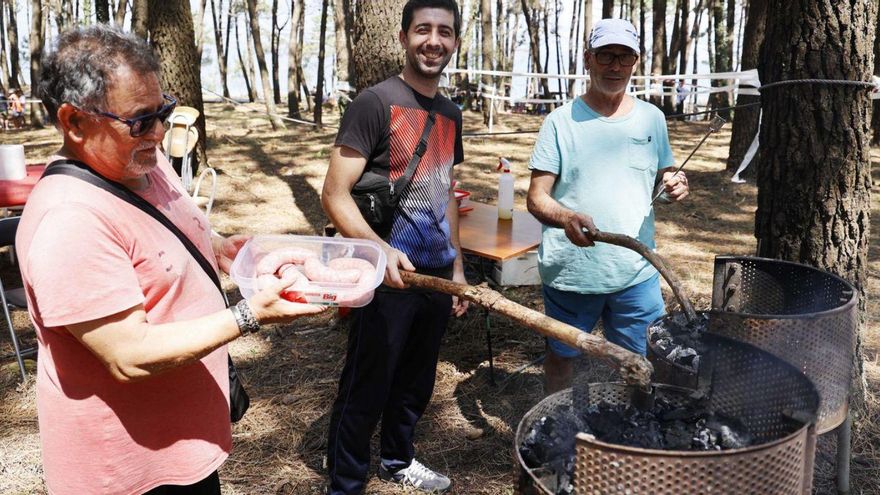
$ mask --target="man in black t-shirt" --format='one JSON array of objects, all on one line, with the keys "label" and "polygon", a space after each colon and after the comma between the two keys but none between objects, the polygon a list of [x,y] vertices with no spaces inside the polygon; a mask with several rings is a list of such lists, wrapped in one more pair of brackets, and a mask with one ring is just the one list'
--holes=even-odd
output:
[{"label": "man in black t-shirt", "polygon": [[[422,490],[437,493],[445,492],[452,482],[446,477],[429,469],[414,458],[413,436],[416,424],[430,400],[433,389],[440,343],[450,314],[463,315],[468,302],[440,293],[406,288],[400,277],[400,269],[439,276],[466,283],[458,237],[458,211],[451,187],[453,166],[463,161],[461,113],[457,106],[437,92],[440,75],[459,44],[460,15],[455,0],[409,0],[403,11],[400,41],[407,55],[402,73],[363,91],[348,107],[337,135],[323,189],[322,204],[333,225],[343,236],[370,239],[381,244],[388,258],[384,285],[378,288],[371,304],[353,311],[345,363],[331,417],[328,438],[329,494],[362,494],[368,473],[370,454],[370,440],[378,419],[382,416],[379,476],[383,480],[412,485]],[[401,194],[388,239],[382,239],[370,228],[351,197],[351,190],[366,169],[395,180],[404,174],[432,109],[436,117],[425,152],[408,187]]]}]

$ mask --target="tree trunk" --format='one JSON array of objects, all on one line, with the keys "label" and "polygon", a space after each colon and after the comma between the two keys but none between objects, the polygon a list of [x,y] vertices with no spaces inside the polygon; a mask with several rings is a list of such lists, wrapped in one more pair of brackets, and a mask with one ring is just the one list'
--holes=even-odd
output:
[{"label": "tree trunk", "polygon": [[[242,53],[239,32],[238,16],[236,15],[231,19],[234,19],[234,31],[236,42],[236,47],[239,63],[246,88],[249,102],[253,102],[256,100],[254,88],[251,84],[251,81],[248,75],[247,64],[246,64]],[[249,51],[249,45],[245,47]]]},{"label": "tree trunk", "polygon": [[[731,172],[736,171],[758,131],[758,122],[761,111],[759,106],[735,109],[732,128],[732,132],[726,169]],[[760,47],[764,39],[769,0],[751,0],[745,27],[741,63],[742,70],[754,69],[758,67]],[[737,98],[737,106],[761,101],[760,96],[745,95],[740,93]],[[751,167],[757,165],[758,161],[754,160]]]},{"label": "tree trunk", "polygon": [[128,2],[127,0],[119,0],[115,11],[114,12],[114,22],[117,26],[122,27],[124,23],[127,10]]},{"label": "tree trunk", "polygon": [[[132,31],[138,36],[145,39],[147,38],[148,29],[148,25],[150,14],[149,12],[150,2],[156,0],[132,0]],[[162,8],[162,6],[157,4],[157,8]]]},{"label": "tree trunk", "polygon": [[147,25],[150,36],[150,43],[161,62],[161,79],[163,90],[178,97],[179,104],[194,107],[200,114],[195,124],[200,134],[197,151],[192,158],[193,175],[197,173],[198,165],[207,163],[206,147],[207,139],[200,73],[200,67],[195,48],[192,12],[188,0],[150,0],[149,13]]},{"label": "tree trunk", "polygon": [[7,57],[5,8],[4,4],[0,1],[0,85],[4,95],[9,88],[9,76],[7,70]]},{"label": "tree trunk", "polygon": [[602,0],[602,18],[604,19],[613,17],[614,0]]},{"label": "tree trunk", "polygon": [[254,57],[255,47],[251,29],[250,30],[249,17],[245,14],[245,35],[246,40],[245,65],[251,83],[251,89],[253,93],[250,100],[255,102],[260,98],[257,90],[258,81],[257,80],[257,75],[254,63]]},{"label": "tree trunk", "polygon": [[668,48],[668,54],[664,59],[665,63],[664,70],[664,74],[677,74],[678,55],[680,50],[682,34],[681,15],[681,4],[682,0],[675,0],[674,16],[670,44]]},{"label": "tree trunk", "polygon": [[263,92],[266,109],[273,130],[282,129],[286,127],[278,116],[271,90],[269,86],[269,76],[260,34],[259,21],[257,10],[257,0],[247,0],[248,15],[253,43],[260,75],[260,80]]},{"label": "tree trunk", "polygon": [[[581,17],[581,13],[580,9],[583,8],[583,0],[574,0],[572,16],[572,23],[569,35],[568,66],[568,74],[573,75],[577,74],[578,55],[580,52],[579,41],[578,43]],[[567,93],[569,98],[572,99],[576,96],[575,92],[576,80],[571,78],[568,82],[568,89]]]},{"label": "tree trunk", "polygon": [[[109,7],[108,0],[95,0],[95,9],[96,19],[98,23],[109,23],[110,19],[110,11]],[[33,10],[32,13],[33,16]]]},{"label": "tree trunk", "polygon": [[204,15],[206,4],[206,0],[198,0],[197,4],[198,10],[194,19],[194,35],[197,58],[200,66],[201,64],[204,40]]},{"label": "tree trunk", "polygon": [[[485,71],[490,71],[493,69],[492,64],[493,55],[492,51],[494,36],[492,31],[491,0],[480,0],[481,40],[481,69]],[[483,97],[481,107],[484,125],[489,125],[490,107],[493,103],[492,99]],[[483,74],[481,78],[481,83],[482,87],[480,92],[484,94],[492,92],[493,80],[491,76]]]},{"label": "tree trunk", "polygon": [[[871,125],[872,129],[872,136],[871,145],[880,145],[880,99],[876,100],[873,100],[873,108]],[[874,45],[874,75],[880,76],[880,13],[878,13],[875,28],[876,26]]]},{"label": "tree trunk", "polygon": [[[730,55],[731,40],[728,37],[728,32],[726,26],[732,23],[733,19],[726,19],[724,0],[713,0],[713,31],[715,40],[714,47],[715,62],[713,72],[727,72],[731,70]],[[727,92],[720,92],[716,93],[712,93],[710,100],[711,104],[711,108],[722,108],[730,106]],[[718,115],[727,120],[730,120],[730,109],[717,111]],[[725,81],[716,79],[712,80],[712,86],[717,87],[725,85]]]},{"label": "tree trunk", "polygon": [[684,74],[687,72],[688,54],[693,39],[689,26],[690,0],[682,0],[681,5],[681,29],[682,36],[679,48],[679,53],[678,74]]},{"label": "tree trunk", "polygon": [[337,81],[349,83],[350,48],[351,44],[346,18],[347,17],[346,6],[344,0],[334,0],[334,25],[335,33],[336,73]]},{"label": "tree trunk", "polygon": [[[529,37],[530,47],[530,52],[532,63],[532,67],[531,71],[535,73],[543,73],[544,71],[540,58],[540,36],[537,16],[538,14],[538,9],[532,9],[529,0],[521,0],[524,17]],[[540,82],[545,99],[549,94],[549,87],[546,78],[542,78]]]},{"label": "tree trunk", "polygon": [[402,6],[398,0],[370,0],[372,1],[359,3],[355,24],[355,35],[353,57],[355,70],[354,85],[358,92],[401,72],[403,64],[403,54],[396,36],[400,29],[399,22]]},{"label": "tree trunk", "polygon": [[299,105],[300,88],[301,84],[299,76],[299,68],[301,64],[302,50],[302,45],[300,39],[300,34],[302,30],[303,12],[303,4],[304,0],[292,0],[291,11],[291,25],[288,56],[288,116],[295,118],[300,118]]},{"label": "tree trunk", "polygon": [[[223,97],[230,98],[227,79],[227,49],[224,45],[223,20],[223,0],[220,0],[220,6],[215,5],[215,0],[211,0],[210,4],[214,31],[215,44],[217,55],[217,59],[220,75]],[[227,15],[226,19],[227,27],[229,22],[229,18]]]},{"label": "tree trunk", "polygon": [[640,0],[639,25],[639,50],[640,54],[637,71],[639,75],[645,75],[646,73],[646,27],[646,0]]},{"label": "tree trunk", "polygon": [[278,0],[272,0],[271,17],[271,33],[270,46],[271,68],[271,78],[272,84],[273,100],[276,106],[281,104],[279,72],[279,66],[280,34],[284,26],[279,26],[277,13],[278,5]]},{"label": "tree trunk", "polygon": [[[760,166],[758,170],[758,206],[755,225],[759,256],[796,261],[835,273],[853,284],[858,291],[862,330],[867,316],[865,311],[868,283],[868,256],[871,176],[868,119],[870,92],[864,87],[824,84],[765,86],[778,81],[813,78],[856,81],[867,81],[871,76],[876,2],[851,0],[844,2],[771,2],[759,66],[760,76],[763,85]],[[859,410],[865,400],[860,337],[856,346],[851,408]]]},{"label": "tree trunk", "polygon": [[[593,0],[584,0],[583,11],[583,25],[582,52],[584,52],[589,48],[589,40],[593,25]],[[583,57],[582,53],[578,55]]]},{"label": "tree trunk", "polygon": [[[666,0],[653,0],[653,37],[652,52],[651,75],[658,76],[663,74],[664,61],[666,57]],[[651,95],[650,101],[658,107],[662,107],[662,96]],[[658,81],[651,81],[651,85],[663,84]]]},{"label": "tree trunk", "polygon": [[[43,14],[41,0],[31,0],[31,21],[29,42],[30,54],[30,67],[31,93],[32,97],[39,99],[40,95],[38,85],[34,83],[40,79],[41,67],[41,58],[44,41]],[[44,114],[41,104],[32,104],[30,108],[31,112],[31,121],[32,125],[38,128],[43,128]]]},{"label": "tree trunk", "polygon": [[314,120],[319,130],[322,126],[322,116],[324,97],[324,73],[325,59],[326,37],[326,28],[329,4],[329,0],[323,0],[322,5],[320,25],[319,52],[318,57],[318,67],[314,113]]},{"label": "tree trunk", "polygon": [[7,37],[8,41],[10,70],[9,77],[9,88],[21,89],[21,69],[19,59],[19,53],[18,34],[16,16],[16,5],[15,0],[6,0],[6,6],[8,7],[7,26]]}]

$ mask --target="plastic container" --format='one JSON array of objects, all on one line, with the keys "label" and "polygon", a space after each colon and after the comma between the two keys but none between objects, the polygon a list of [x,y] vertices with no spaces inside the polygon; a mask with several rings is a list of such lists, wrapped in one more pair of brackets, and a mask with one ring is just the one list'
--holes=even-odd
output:
[{"label": "plastic container", "polygon": [[[374,290],[383,282],[386,263],[385,253],[374,241],[347,238],[286,235],[256,235],[241,248],[230,269],[230,276],[237,285],[243,297],[249,298],[260,289],[256,271],[257,265],[263,257],[276,250],[286,248],[298,248],[313,252],[322,263],[327,264],[330,260],[338,258],[359,258],[367,261],[375,267],[375,279],[356,283],[342,283],[309,281],[304,288],[299,288],[295,291],[299,298],[308,303],[347,307],[361,307],[372,301]],[[303,265],[295,265],[300,272],[304,272]]]},{"label": "plastic container", "polygon": [[510,162],[502,157],[499,162],[498,169],[502,171],[499,179],[497,204],[498,208],[498,217],[502,220],[507,220],[512,219],[514,202],[514,179],[510,171]]}]

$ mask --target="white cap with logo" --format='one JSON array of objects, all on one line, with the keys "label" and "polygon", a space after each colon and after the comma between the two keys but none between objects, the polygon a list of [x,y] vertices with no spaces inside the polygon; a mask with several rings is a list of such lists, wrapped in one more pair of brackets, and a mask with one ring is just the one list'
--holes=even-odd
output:
[{"label": "white cap with logo", "polygon": [[595,49],[609,45],[620,45],[625,46],[631,49],[636,53],[640,52],[638,33],[633,25],[628,21],[621,19],[600,19],[593,27],[589,41],[590,49]]}]

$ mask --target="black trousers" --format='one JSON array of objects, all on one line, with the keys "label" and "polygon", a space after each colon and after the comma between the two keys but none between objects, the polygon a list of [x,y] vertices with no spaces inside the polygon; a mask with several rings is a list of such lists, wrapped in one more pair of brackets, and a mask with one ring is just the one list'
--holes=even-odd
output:
[{"label": "black trousers", "polygon": [[384,463],[393,470],[408,467],[414,456],[413,440],[415,427],[430,400],[433,391],[439,349],[451,309],[452,299],[450,295],[433,292],[385,292],[376,290],[373,301],[367,306],[354,310],[348,338],[346,362],[340,379],[338,394],[332,409],[328,438],[329,494],[362,494],[369,470],[371,436],[381,415],[380,452]]},{"label": "black trousers", "polygon": [[197,483],[185,486],[181,485],[165,485],[159,486],[145,493],[144,495],[221,495],[220,482],[218,472],[214,471],[212,474]]}]

